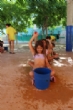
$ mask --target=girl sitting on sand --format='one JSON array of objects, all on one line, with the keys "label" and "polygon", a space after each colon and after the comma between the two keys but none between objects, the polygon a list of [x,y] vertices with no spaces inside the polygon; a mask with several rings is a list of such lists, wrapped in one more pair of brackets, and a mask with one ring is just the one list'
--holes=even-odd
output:
[{"label": "girl sitting on sand", "polygon": [[[46,53],[48,49],[48,41],[45,40],[47,39],[43,39],[38,41],[43,43],[43,46],[44,50],[43,51],[46,56]],[[34,64],[34,61],[30,60],[27,62],[32,68]]]},{"label": "girl sitting on sand", "polygon": [[[40,68],[49,67],[47,68],[51,69],[51,66],[49,64],[45,54],[44,53],[44,47],[43,42],[39,40],[37,42],[36,40],[35,47],[33,47],[32,43],[34,39],[38,37],[38,33],[34,33],[32,37],[29,42],[29,47],[32,54],[34,58],[34,63],[32,64],[33,68],[34,69],[30,72],[29,73],[30,77],[31,75],[32,80],[32,84],[34,84],[34,74],[33,70],[36,68]],[[55,72],[51,70],[51,78],[55,79],[54,75],[55,73]]]},{"label": "girl sitting on sand", "polygon": [[48,50],[46,54],[48,61],[50,64],[53,62],[53,59],[58,60],[59,59],[59,55],[56,53],[55,52],[53,49],[55,46],[55,44],[54,43],[50,43],[52,44],[48,46]]}]

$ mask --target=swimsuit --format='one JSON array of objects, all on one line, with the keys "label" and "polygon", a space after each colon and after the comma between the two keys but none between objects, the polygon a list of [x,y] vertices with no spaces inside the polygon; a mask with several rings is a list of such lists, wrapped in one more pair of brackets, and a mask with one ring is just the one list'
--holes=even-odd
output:
[{"label": "swimsuit", "polygon": [[45,59],[45,56],[42,54],[36,54],[35,56],[34,54],[34,59]]},{"label": "swimsuit", "polygon": [[[40,59],[38,60],[42,59],[40,60],[45,60],[45,55],[43,54],[38,54],[34,55],[34,60],[37,59],[35,60]],[[34,68],[33,69],[34,71]]]}]

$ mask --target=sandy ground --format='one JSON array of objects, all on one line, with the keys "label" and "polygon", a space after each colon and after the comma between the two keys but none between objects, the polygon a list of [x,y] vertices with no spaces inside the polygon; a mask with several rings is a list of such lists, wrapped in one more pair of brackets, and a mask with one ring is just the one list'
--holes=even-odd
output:
[{"label": "sandy ground", "polygon": [[[66,48],[60,49],[64,46],[60,46],[62,47],[60,48],[57,47],[57,51],[58,51],[60,56],[60,60],[58,61],[54,61],[54,67],[56,71],[56,81],[57,82],[53,83],[51,81],[49,89],[43,90],[42,91],[37,89],[33,86],[31,85],[31,81],[29,76],[28,74],[31,69],[27,64],[26,66],[27,60],[32,58],[32,56],[28,48],[25,48],[21,49],[17,50],[16,54],[10,54],[8,53],[0,54],[0,110],[73,110],[73,53],[69,52],[65,52],[64,49]],[[21,52],[19,51],[21,50]],[[71,61],[70,59],[71,57]]]}]

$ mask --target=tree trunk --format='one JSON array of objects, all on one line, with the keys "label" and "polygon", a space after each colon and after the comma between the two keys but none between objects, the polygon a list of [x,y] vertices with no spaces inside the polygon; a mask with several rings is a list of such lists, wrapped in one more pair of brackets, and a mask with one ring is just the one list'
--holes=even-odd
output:
[{"label": "tree trunk", "polygon": [[43,39],[45,34],[44,33],[45,29],[44,31],[44,26],[42,26],[42,30],[43,36]]},{"label": "tree trunk", "polygon": [[48,35],[48,31],[47,26],[48,28],[48,17],[46,15],[44,24],[46,35],[47,36]]},{"label": "tree trunk", "polygon": [[46,26],[45,30],[46,32],[46,37],[48,34],[48,30]]}]

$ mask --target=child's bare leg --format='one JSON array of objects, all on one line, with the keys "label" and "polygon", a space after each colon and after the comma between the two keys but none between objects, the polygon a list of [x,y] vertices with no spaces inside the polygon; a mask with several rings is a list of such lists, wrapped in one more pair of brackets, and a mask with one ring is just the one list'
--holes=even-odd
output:
[{"label": "child's bare leg", "polygon": [[51,80],[52,82],[56,82],[55,73],[55,71],[53,70],[51,70]]},{"label": "child's bare leg", "polygon": [[51,76],[54,76],[55,75],[55,71],[53,70],[51,70]]},{"label": "child's bare leg", "polygon": [[29,71],[29,74],[32,80],[32,86],[34,83],[34,74],[32,70],[30,73]]},{"label": "child's bare leg", "polygon": [[57,54],[55,54],[54,57],[55,60],[59,60],[59,55]]},{"label": "child's bare leg", "polygon": [[11,53],[11,42],[12,41],[8,40],[9,42],[9,47]]},{"label": "child's bare leg", "polygon": [[12,40],[11,43],[11,52],[14,53],[14,40]]},{"label": "child's bare leg", "polygon": [[55,75],[54,77],[55,73],[55,71],[51,68],[53,67],[49,67],[47,68],[51,70],[51,76],[50,81],[55,82],[56,80]]}]

